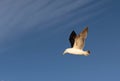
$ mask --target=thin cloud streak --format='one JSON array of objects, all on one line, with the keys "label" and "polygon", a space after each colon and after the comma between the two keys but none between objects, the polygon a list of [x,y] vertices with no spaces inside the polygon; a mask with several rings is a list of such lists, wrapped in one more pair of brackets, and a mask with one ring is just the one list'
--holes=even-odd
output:
[{"label": "thin cloud streak", "polygon": [[[70,24],[71,22],[69,21],[75,20],[76,23],[77,22],[87,19],[86,18],[85,16],[87,16],[92,13],[93,13],[96,8],[93,8],[99,6],[101,10],[102,9],[101,4],[104,1],[99,2],[92,0],[84,0],[86,1],[80,0],[75,0],[77,1],[71,0],[65,0],[63,3],[62,1],[50,0],[42,1],[34,0],[18,1],[12,0],[10,1],[2,1],[0,4],[5,4],[5,6],[3,5],[1,5],[0,20],[1,21],[0,26],[0,37],[1,41],[0,42],[2,42],[6,40],[16,39],[16,37],[18,38],[23,36],[25,34],[33,29],[37,28],[40,31],[48,29],[55,28],[57,29],[57,24],[59,24],[63,23],[63,27],[62,28],[66,26],[66,24]],[[76,17],[75,16],[81,20],[76,21],[74,17]],[[88,5],[89,4],[91,5]],[[34,6],[35,5],[37,6]]]}]

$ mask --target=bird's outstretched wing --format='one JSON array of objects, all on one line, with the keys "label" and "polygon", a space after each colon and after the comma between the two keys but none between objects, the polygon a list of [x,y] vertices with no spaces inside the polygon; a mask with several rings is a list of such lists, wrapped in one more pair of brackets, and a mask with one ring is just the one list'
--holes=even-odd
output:
[{"label": "bird's outstretched wing", "polygon": [[82,49],[84,48],[85,40],[87,36],[88,31],[88,27],[86,27],[77,37],[76,35],[75,42],[73,48]]},{"label": "bird's outstretched wing", "polygon": [[71,47],[73,47],[75,40],[75,39],[77,35],[74,30],[73,30],[70,35],[69,38],[69,42],[70,40]]}]

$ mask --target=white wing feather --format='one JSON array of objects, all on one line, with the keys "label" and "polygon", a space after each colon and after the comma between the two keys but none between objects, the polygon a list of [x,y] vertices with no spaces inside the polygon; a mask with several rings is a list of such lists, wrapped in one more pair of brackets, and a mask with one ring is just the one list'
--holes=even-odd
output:
[{"label": "white wing feather", "polygon": [[86,27],[77,37],[76,35],[75,41],[73,47],[73,48],[80,49],[82,50],[84,47],[86,37],[87,39],[88,27]]}]

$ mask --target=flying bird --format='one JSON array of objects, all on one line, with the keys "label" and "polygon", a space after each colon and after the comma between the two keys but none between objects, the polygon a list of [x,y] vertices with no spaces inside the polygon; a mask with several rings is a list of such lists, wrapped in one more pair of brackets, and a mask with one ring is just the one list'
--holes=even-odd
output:
[{"label": "flying bird", "polygon": [[77,35],[74,30],[72,31],[69,37],[70,45],[71,43],[71,48],[64,49],[66,50],[64,51],[63,56],[65,54],[69,54],[80,55],[88,56],[90,53],[90,51],[89,50],[85,51],[83,49],[85,44],[85,40],[87,37],[88,31],[88,27],[86,27],[81,33]]}]

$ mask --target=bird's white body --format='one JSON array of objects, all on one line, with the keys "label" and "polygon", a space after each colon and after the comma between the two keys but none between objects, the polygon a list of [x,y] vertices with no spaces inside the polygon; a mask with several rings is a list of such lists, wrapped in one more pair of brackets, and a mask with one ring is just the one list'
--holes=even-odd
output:
[{"label": "bird's white body", "polygon": [[76,55],[81,55],[88,56],[90,54],[86,51],[80,50],[81,49],[71,48],[67,48],[64,52],[63,54],[67,54],[65,53]]}]

